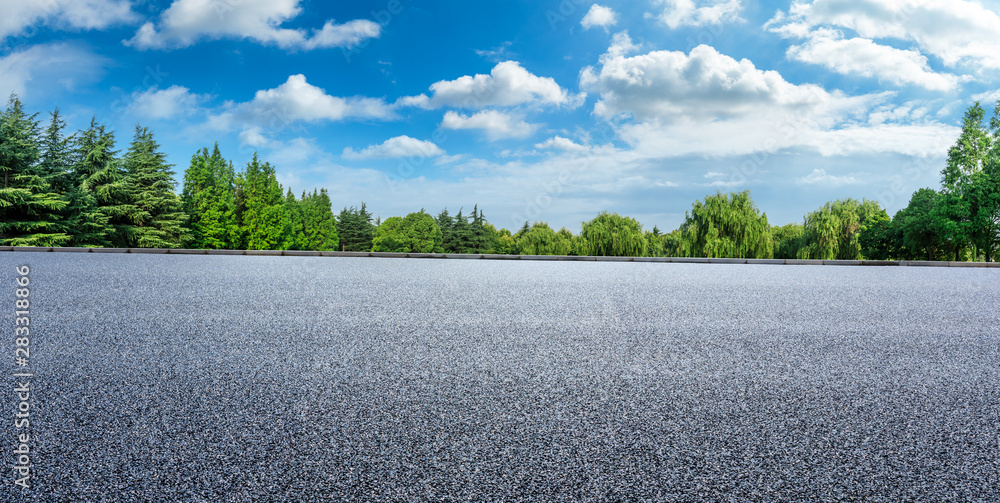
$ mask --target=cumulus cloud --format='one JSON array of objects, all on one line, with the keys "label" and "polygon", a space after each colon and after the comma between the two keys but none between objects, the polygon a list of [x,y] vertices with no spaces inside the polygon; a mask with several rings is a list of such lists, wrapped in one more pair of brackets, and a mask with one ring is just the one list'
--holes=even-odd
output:
[{"label": "cumulus cloud", "polygon": [[349,147],[345,148],[342,154],[343,157],[352,160],[387,159],[409,157],[435,157],[444,155],[445,151],[432,142],[417,139],[404,135],[391,138],[380,144],[367,147],[360,151],[356,151]]},{"label": "cumulus cloud", "polygon": [[340,97],[328,95],[323,89],[308,83],[303,74],[289,76],[286,82],[275,88],[257,91],[253,99],[242,103],[231,103],[223,110],[209,117],[206,126],[211,129],[228,131],[234,129],[243,129],[246,138],[256,140],[263,137],[260,129],[253,133],[255,127],[275,132],[294,127],[298,122],[333,122],[349,120],[390,120],[396,118],[393,106],[380,99],[364,97]]},{"label": "cumulus cloud", "polygon": [[813,32],[804,44],[791,46],[786,53],[789,59],[820,65],[844,75],[859,75],[865,77],[873,77],[898,85],[916,85],[930,90],[947,91],[956,88],[960,80],[956,75],[938,73],[931,70],[926,57],[916,50],[903,50],[878,44],[869,39],[859,38],[844,39],[839,31],[824,29]]},{"label": "cumulus cloud", "polygon": [[452,111],[446,113],[441,124],[441,128],[457,130],[482,130],[487,137],[492,141],[509,138],[523,139],[532,135],[540,126],[536,124],[530,124],[522,120],[516,119],[510,115],[494,110],[487,110],[468,116]]},{"label": "cumulus cloud", "polygon": [[706,45],[696,47],[688,54],[677,51],[657,51],[630,57],[609,53],[599,71],[589,66],[581,72],[581,88],[600,93],[600,99],[595,106],[595,113],[606,118],[627,114],[641,121],[656,119],[669,120],[691,117],[735,117],[768,112],[776,110],[793,111],[800,109],[847,105],[849,100],[842,100],[815,85],[797,85],[789,83],[777,72],[757,69],[751,61],[744,59],[738,61]]},{"label": "cumulus cloud", "polygon": [[775,71],[759,69],[748,59],[736,60],[702,44],[687,54],[673,51],[657,51],[628,57],[613,49],[601,59],[601,69],[587,68],[581,73],[581,88],[600,95],[593,111],[596,115],[624,120],[617,128],[619,135],[638,155],[661,158],[694,155],[721,157],[794,148],[807,148],[825,155],[845,155],[851,153],[895,152],[911,155],[940,155],[954,138],[956,128],[910,116],[893,121],[887,116],[880,117],[881,124],[868,124],[872,110],[882,110],[894,94],[885,92],[851,96],[839,91],[828,91],[813,84],[791,84]]},{"label": "cumulus cloud", "polygon": [[889,2],[882,0],[794,0],[787,13],[780,10],[765,26],[785,37],[809,38],[817,27],[833,27],[851,30],[864,40],[891,39],[914,43],[921,52],[939,57],[947,67],[966,67],[974,69],[1000,69],[1000,15],[977,2],[966,0],[896,0]]},{"label": "cumulus cloud", "polygon": [[181,86],[174,85],[166,89],[161,90],[155,87],[144,91],[133,92],[128,109],[131,114],[146,119],[155,120],[166,119],[182,115],[191,115],[207,97],[191,93],[189,89]]},{"label": "cumulus cloud", "polygon": [[525,69],[517,61],[505,61],[496,65],[488,75],[463,76],[454,80],[436,82],[430,86],[431,96],[422,95],[402,98],[399,103],[426,108],[452,107],[471,109],[478,109],[494,106],[506,107],[524,105],[545,105],[564,106],[573,108],[582,103],[584,95],[573,95],[558,85],[554,79],[535,75]]},{"label": "cumulus cloud", "polygon": [[32,25],[44,25],[60,29],[102,29],[112,25],[135,21],[138,17],[132,12],[130,0],[78,0],[70,1],[36,0],[32,1],[18,0],[0,0],[0,10],[3,14],[0,18],[0,41],[10,36],[23,35]]},{"label": "cumulus cloud", "polygon": [[739,14],[742,8],[741,0],[655,0],[654,4],[663,9],[656,17],[662,22],[672,29],[682,26],[700,26],[712,24],[720,24],[726,22],[741,21]]},{"label": "cumulus cloud", "polygon": [[796,184],[801,185],[823,185],[829,187],[834,187],[859,183],[853,176],[838,176],[827,174],[824,169],[814,169],[809,175],[802,177],[796,179]]},{"label": "cumulus cloud", "polygon": [[65,89],[74,89],[79,83],[95,81],[102,75],[111,61],[72,44],[59,43],[37,45],[16,50],[0,58],[0,93],[5,98],[12,92],[22,97],[45,88],[57,87]]},{"label": "cumulus cloud", "polygon": [[618,14],[611,8],[594,3],[581,21],[581,24],[585,30],[594,27],[607,27],[617,25]]},{"label": "cumulus cloud", "polygon": [[303,29],[280,28],[283,24],[302,13],[301,0],[242,0],[237,4],[212,0],[176,0],[161,14],[157,23],[146,22],[126,44],[141,49],[166,49],[187,47],[203,39],[212,40],[227,38],[234,39],[249,39],[264,44],[273,44],[286,49],[310,49],[334,47],[353,47],[368,39],[380,36],[381,26],[371,20],[356,20],[341,24],[328,20],[321,29],[308,31]]}]

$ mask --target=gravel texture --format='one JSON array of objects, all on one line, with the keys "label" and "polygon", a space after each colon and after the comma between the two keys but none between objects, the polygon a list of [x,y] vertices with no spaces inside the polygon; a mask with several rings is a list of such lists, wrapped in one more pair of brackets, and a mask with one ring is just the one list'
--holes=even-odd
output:
[{"label": "gravel texture", "polygon": [[[761,265],[471,261],[304,257],[63,254],[0,254],[4,331],[12,332],[14,265],[31,265],[33,488],[24,492],[12,486],[13,470],[6,469],[0,501],[74,502],[189,501],[199,502],[310,501],[1000,501],[1000,270],[931,268],[785,267]],[[9,419],[3,425],[4,463],[10,466],[15,432]],[[18,406],[10,389],[0,399],[8,418]],[[12,334],[2,350],[13,360]]]}]

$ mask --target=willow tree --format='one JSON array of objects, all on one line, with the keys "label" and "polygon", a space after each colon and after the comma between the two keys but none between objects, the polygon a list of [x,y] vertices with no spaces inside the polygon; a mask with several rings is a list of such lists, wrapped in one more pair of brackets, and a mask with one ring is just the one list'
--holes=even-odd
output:
[{"label": "willow tree", "polygon": [[643,233],[642,226],[637,220],[614,213],[603,212],[591,220],[583,223],[580,236],[586,244],[587,254],[597,256],[623,256],[640,257],[646,255],[647,247],[647,241]]},{"label": "willow tree", "polygon": [[556,233],[547,223],[541,222],[536,222],[526,231],[519,234],[516,239],[516,248],[519,254],[526,255],[568,255],[572,250],[572,240],[567,238],[564,234]]},{"label": "willow tree", "polygon": [[773,244],[770,227],[766,215],[761,213],[751,199],[749,191],[727,194],[720,192],[706,197],[704,201],[696,201],[679,230],[684,242],[683,251],[686,256],[718,258],[769,258],[773,256]]},{"label": "willow tree", "polygon": [[806,215],[802,240],[803,246],[799,249],[797,259],[835,260],[859,260],[863,258],[860,236],[863,229],[881,220],[888,219],[887,215],[877,202],[869,200],[859,201],[849,198],[826,203],[823,207]]}]

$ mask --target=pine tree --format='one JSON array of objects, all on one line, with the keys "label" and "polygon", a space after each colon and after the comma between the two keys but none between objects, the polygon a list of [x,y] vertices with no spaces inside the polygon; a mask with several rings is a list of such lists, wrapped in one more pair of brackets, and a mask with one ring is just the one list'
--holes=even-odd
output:
[{"label": "pine tree", "polygon": [[469,223],[467,218],[462,213],[462,209],[454,216],[452,231],[453,236],[455,253],[473,253],[475,249],[473,230]]},{"label": "pine tree", "polygon": [[58,181],[50,168],[40,165],[39,126],[35,115],[28,115],[24,112],[22,104],[15,94],[11,94],[6,110],[0,116],[0,174],[2,181],[0,188],[0,243],[17,246],[61,246],[70,242],[70,236],[66,231],[61,213],[67,205],[67,201],[54,191],[52,184]]},{"label": "pine tree", "polygon": [[252,160],[236,180],[237,193],[236,202],[236,212],[240,218],[241,233],[245,241],[245,248],[255,250],[268,250],[279,249],[285,242],[285,222],[283,190],[277,181],[274,168],[268,163],[261,163],[255,152]]},{"label": "pine tree", "polygon": [[74,176],[82,190],[95,200],[96,210],[90,219],[95,225],[97,230],[88,238],[78,237],[78,239],[88,241],[88,245],[128,247],[130,238],[134,231],[134,218],[137,214],[121,163],[117,156],[114,133],[107,131],[92,118],[90,125],[87,130],[80,132],[77,137],[75,152]]},{"label": "pine tree", "polygon": [[187,216],[183,210],[182,202],[174,191],[174,172],[170,169],[172,165],[166,163],[166,156],[162,153],[148,128],[137,126],[133,140],[124,158],[126,181],[135,211],[129,218],[135,226],[129,240],[129,247],[154,248],[178,248],[191,237],[186,226]]},{"label": "pine tree", "polygon": [[361,208],[346,207],[341,211],[336,220],[339,237],[339,246],[342,251],[371,251],[372,249],[376,226],[372,224],[372,214],[366,210],[366,204],[362,202]]},{"label": "pine tree", "polygon": [[454,225],[454,220],[445,207],[435,219],[442,232],[442,247],[445,253],[458,253],[458,247],[455,240]]},{"label": "pine tree", "polygon": [[238,246],[238,226],[235,220],[235,208],[234,193],[235,175],[232,163],[223,158],[216,143],[210,155],[206,147],[192,157],[191,164],[184,177],[184,184],[181,199],[185,212],[189,217],[189,226],[191,230],[191,238],[188,246],[201,249],[232,249]]}]

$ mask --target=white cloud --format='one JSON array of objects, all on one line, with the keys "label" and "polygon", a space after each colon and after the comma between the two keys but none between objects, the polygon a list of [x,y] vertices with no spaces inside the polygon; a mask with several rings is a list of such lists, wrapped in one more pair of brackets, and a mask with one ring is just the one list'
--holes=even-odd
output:
[{"label": "white cloud", "polygon": [[401,158],[406,157],[414,158],[443,156],[446,152],[432,142],[420,140],[404,135],[391,138],[381,144],[368,146],[360,151],[355,151],[349,147],[345,148],[342,157],[353,160]]},{"label": "white cloud", "polygon": [[253,99],[242,103],[230,103],[221,111],[209,117],[205,125],[208,129],[227,131],[234,129],[242,129],[241,139],[246,143],[264,138],[261,127],[271,134],[295,127],[298,122],[332,122],[350,120],[390,120],[396,118],[393,106],[380,99],[364,97],[338,97],[329,95],[322,89],[307,82],[303,74],[289,76],[286,82],[275,88],[257,91]]},{"label": "white cloud", "polygon": [[790,37],[806,37],[816,27],[837,27],[852,30],[865,39],[892,39],[915,43],[922,52],[936,56],[948,67],[967,67],[977,71],[982,68],[1000,70],[1000,16],[977,1],[961,0],[794,0],[787,14],[780,11],[766,26],[782,35]]},{"label": "white cloud", "polygon": [[392,107],[380,99],[361,97],[346,98],[330,96],[322,89],[308,83],[303,74],[289,76],[286,82],[274,89],[257,91],[252,101],[244,106],[256,115],[264,117],[270,116],[278,120],[329,121],[338,121],[348,119],[388,119],[394,117]]},{"label": "white cloud", "polygon": [[463,76],[454,80],[436,82],[430,86],[431,98],[424,95],[401,98],[400,103],[427,108],[452,107],[472,109],[479,109],[492,106],[545,105],[565,106],[573,108],[582,103],[584,95],[572,95],[558,85],[554,79],[536,76],[525,69],[516,61],[505,61],[496,65],[488,75]]},{"label": "white cloud", "polygon": [[166,49],[187,47],[203,39],[212,40],[227,38],[250,39],[263,44],[273,44],[286,49],[310,49],[330,47],[353,47],[370,38],[377,38],[381,32],[381,26],[369,20],[355,20],[340,25],[328,20],[320,30],[312,30],[311,37],[306,30],[279,27],[302,13],[301,0],[241,0],[236,3],[211,0],[175,0],[161,15],[157,23],[146,22],[126,44],[142,49]]},{"label": "white cloud", "polygon": [[152,120],[168,119],[180,115],[189,115],[195,112],[198,107],[208,97],[191,93],[189,89],[181,86],[174,85],[166,89],[160,90],[154,87],[145,91],[137,91],[132,94],[131,101],[128,108],[130,113],[139,117]]},{"label": "white cloud", "polygon": [[840,176],[830,175],[823,169],[814,169],[809,175],[802,177],[796,179],[796,184],[801,185],[823,185],[829,187],[835,187],[859,183],[853,176]]},{"label": "white cloud", "polygon": [[272,141],[263,135],[263,128],[256,126],[242,131],[239,135],[239,139],[242,144],[257,147],[264,147],[272,145]]},{"label": "white cloud", "polygon": [[590,66],[581,72],[581,88],[599,92],[601,97],[594,108],[599,116],[611,117],[628,114],[642,121],[654,119],[671,120],[687,117],[733,117],[769,113],[779,110],[790,112],[826,107],[849,105],[851,100],[830,93],[815,85],[797,85],[787,82],[778,72],[759,70],[747,58],[739,61],[720,53],[710,46],[700,45],[687,54],[674,51],[657,51],[631,57],[610,54],[602,59],[603,65],[598,73]]},{"label": "white cloud", "polygon": [[559,150],[569,152],[585,152],[589,150],[589,147],[576,143],[569,139],[559,136],[555,136],[535,145],[535,148],[540,149],[548,149]]},{"label": "white cloud", "polygon": [[73,90],[80,82],[88,82],[97,80],[111,62],[86,50],[70,44],[54,43],[33,46],[15,51],[0,58],[0,93],[5,99],[12,92],[23,98],[29,94],[55,87]]},{"label": "white cloud", "polygon": [[481,129],[491,141],[508,138],[516,138],[521,139],[531,136],[540,126],[536,124],[530,124],[522,120],[518,120],[507,114],[493,110],[487,110],[468,116],[451,111],[446,113],[441,124],[441,128],[458,130]]},{"label": "white cloud", "polygon": [[903,50],[875,43],[871,40],[862,38],[844,39],[840,32],[822,28],[810,34],[809,38],[804,44],[791,46],[787,52],[789,59],[822,65],[841,74],[873,77],[898,85],[913,84],[930,90],[947,91],[956,88],[960,79],[954,75],[938,73],[931,70],[926,57],[916,50]]},{"label": "white cloud", "polygon": [[741,0],[654,0],[654,5],[661,6],[663,10],[657,17],[665,24],[673,29],[682,26],[701,26],[711,24],[720,24],[726,22],[742,21],[739,15],[742,8]]},{"label": "white cloud", "polygon": [[581,21],[581,24],[585,30],[594,27],[607,27],[616,25],[618,20],[618,14],[611,8],[594,3]]},{"label": "white cloud", "polygon": [[817,85],[788,83],[778,72],[762,70],[746,59],[738,61],[707,46],[698,46],[689,53],[660,51],[628,57],[610,51],[601,59],[601,69],[587,68],[581,73],[581,88],[601,95],[594,109],[596,115],[625,120],[616,128],[620,138],[630,145],[637,155],[653,158],[692,156],[724,157],[794,148],[806,148],[827,155],[890,152],[912,155],[941,155],[954,140],[956,129],[909,113],[894,119],[887,114],[872,118],[873,110],[882,111],[894,94],[880,93],[852,96],[839,91],[827,91]]},{"label": "white cloud", "polygon": [[10,36],[26,34],[32,25],[45,25],[60,29],[101,29],[115,24],[131,22],[138,19],[131,9],[130,0],[78,0],[68,1],[46,0],[0,0],[0,41]]},{"label": "white cloud", "polygon": [[994,104],[998,101],[1000,101],[1000,90],[996,90],[975,94],[971,98],[976,101],[980,101],[984,106]]}]

